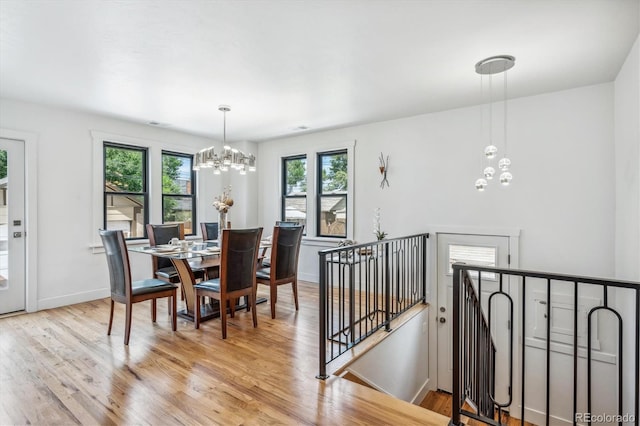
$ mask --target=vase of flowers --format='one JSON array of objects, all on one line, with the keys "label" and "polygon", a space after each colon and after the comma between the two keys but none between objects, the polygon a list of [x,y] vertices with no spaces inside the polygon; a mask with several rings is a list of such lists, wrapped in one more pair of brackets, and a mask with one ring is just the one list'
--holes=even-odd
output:
[{"label": "vase of flowers", "polygon": [[227,228],[228,224],[227,216],[229,209],[234,205],[234,201],[231,197],[231,186],[229,185],[223,189],[222,195],[215,197],[213,205],[217,210],[219,215],[218,226],[218,240],[221,244],[223,230]]},{"label": "vase of flowers", "polygon": [[374,226],[373,232],[378,241],[382,240],[387,236],[386,232],[381,230],[381,219],[380,208],[375,208],[374,211],[374,220],[373,218]]}]

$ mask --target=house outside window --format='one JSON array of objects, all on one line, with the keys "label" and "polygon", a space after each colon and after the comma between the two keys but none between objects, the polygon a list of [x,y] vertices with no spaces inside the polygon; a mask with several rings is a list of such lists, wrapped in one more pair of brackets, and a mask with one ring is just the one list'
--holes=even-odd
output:
[{"label": "house outside window", "polygon": [[146,237],[145,226],[148,222],[149,211],[148,206],[149,200],[148,191],[147,148],[104,142],[103,148],[104,192],[103,228],[110,230],[122,230],[127,239],[140,239]]},{"label": "house outside window", "polygon": [[324,237],[335,237],[346,238],[349,224],[347,220],[348,194],[348,161],[347,150],[340,150],[318,153],[318,166],[317,170],[318,176],[318,191],[316,208],[317,212],[316,218],[317,235]]},{"label": "house outside window", "polygon": [[196,222],[195,174],[192,168],[192,155],[165,151],[162,151],[162,213],[163,223],[184,223],[185,235],[191,235],[195,234],[194,225]]},{"label": "house outside window", "polygon": [[286,157],[282,159],[282,200],[281,217],[283,221],[295,222],[306,227],[307,221],[307,160],[306,155]]}]

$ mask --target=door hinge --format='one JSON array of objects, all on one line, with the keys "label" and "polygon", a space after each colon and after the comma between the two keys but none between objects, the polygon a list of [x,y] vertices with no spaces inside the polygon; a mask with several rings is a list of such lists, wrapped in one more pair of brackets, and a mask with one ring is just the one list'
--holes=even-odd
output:
[{"label": "door hinge", "polygon": [[511,255],[509,254],[507,258],[507,262],[509,266],[511,263]]},{"label": "door hinge", "polygon": [[507,320],[507,329],[510,330],[511,328],[511,321],[509,320]]}]

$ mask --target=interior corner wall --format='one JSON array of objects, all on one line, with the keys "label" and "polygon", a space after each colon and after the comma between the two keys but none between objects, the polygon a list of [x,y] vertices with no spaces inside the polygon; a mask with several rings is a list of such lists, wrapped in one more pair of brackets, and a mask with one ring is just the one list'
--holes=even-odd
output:
[{"label": "interior corner wall", "polygon": [[615,99],[614,109],[615,149],[615,191],[616,195],[615,264],[616,278],[640,281],[640,52],[640,36],[632,48],[614,83]]},{"label": "interior corner wall", "polygon": [[[104,254],[100,253],[93,254],[91,246],[96,240],[97,231],[94,227],[92,211],[103,206],[94,206],[93,157],[92,130],[146,140],[155,149],[164,149],[182,152],[193,152],[215,143],[209,139],[167,129],[148,126],[102,116],[6,99],[0,99],[0,128],[34,133],[38,135],[37,182],[38,191],[37,214],[37,231],[38,241],[37,260],[38,282],[27,285],[35,285],[37,294],[37,309],[45,309],[109,296],[108,272]],[[131,255],[131,262],[133,279],[147,278],[151,270],[151,261],[147,255]],[[220,185],[212,176],[201,176],[198,180],[198,191],[209,195],[217,193]],[[198,206],[198,221],[211,221],[216,219],[215,211],[210,204]],[[156,208],[151,218],[161,219],[161,214]],[[159,206],[161,202],[156,195],[152,201],[152,205]]]},{"label": "interior corner wall", "polygon": [[[354,239],[360,242],[373,241],[372,222],[374,208],[381,207],[382,227],[392,238],[428,231],[436,226],[495,229],[520,229],[520,268],[553,272],[610,277],[614,274],[614,211],[613,83],[596,85],[511,100],[509,104],[509,145],[514,179],[510,187],[502,187],[494,180],[485,192],[479,193],[473,184],[480,175],[483,145],[480,139],[480,106],[470,107],[268,141],[259,144],[259,208],[262,224],[269,227],[280,217],[280,190],[277,179],[282,156],[291,155],[302,146],[319,146],[346,140],[356,140],[354,174]],[[300,258],[301,276],[317,278],[317,247],[302,247]],[[388,173],[389,187],[381,190],[378,158],[381,152],[390,159]]]},{"label": "interior corner wall", "polygon": [[[615,153],[615,189],[616,197],[615,202],[616,210],[615,225],[615,272],[617,278],[640,281],[640,35],[636,40],[614,83],[614,131]],[[633,365],[634,353],[636,311],[635,296],[631,290],[624,289],[617,292],[616,303],[623,318],[624,342],[624,359],[629,360],[623,364],[625,377],[632,378],[640,374]],[[640,401],[633,401],[634,385],[633,380],[625,380],[624,385],[623,413],[632,413],[634,408],[640,406]]]}]

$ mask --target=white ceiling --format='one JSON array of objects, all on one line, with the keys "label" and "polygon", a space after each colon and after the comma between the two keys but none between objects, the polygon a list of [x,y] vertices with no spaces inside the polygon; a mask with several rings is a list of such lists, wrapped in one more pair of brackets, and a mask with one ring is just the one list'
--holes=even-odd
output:
[{"label": "white ceiling", "polygon": [[0,0],[0,96],[94,112],[140,122],[156,121],[174,129],[222,139],[222,113],[217,110],[218,104],[229,104],[233,108],[227,115],[227,141],[262,140],[297,133],[296,126],[307,126],[313,131],[384,120],[476,104],[480,101],[480,79],[473,69],[476,61],[497,54],[515,55],[517,64],[509,73],[509,97],[524,96],[610,81],[614,79],[637,36],[640,19],[639,0],[338,0],[152,1]]}]

